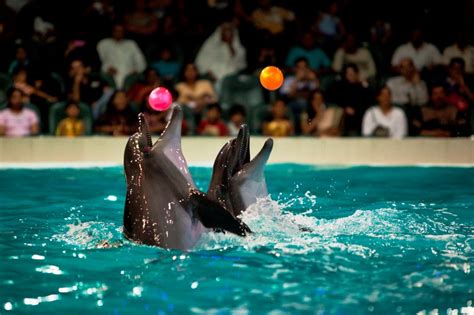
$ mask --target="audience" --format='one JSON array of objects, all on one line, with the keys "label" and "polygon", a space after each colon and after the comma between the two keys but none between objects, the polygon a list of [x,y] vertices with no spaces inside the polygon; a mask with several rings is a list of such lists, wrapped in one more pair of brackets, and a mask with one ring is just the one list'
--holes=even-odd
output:
[{"label": "audience", "polygon": [[20,45],[16,47],[15,55],[15,59],[11,62],[8,69],[8,73],[11,75],[15,73],[16,73],[19,68],[26,68],[28,67],[30,63],[27,52],[26,47]]},{"label": "audience", "polygon": [[15,137],[19,137],[35,135],[39,132],[39,118],[35,112],[29,108],[25,108],[25,104],[23,98],[23,91],[17,88],[10,88],[7,93],[7,108],[0,111],[0,136]]},{"label": "audience", "polygon": [[180,74],[181,62],[177,58],[175,53],[173,49],[169,46],[165,46],[160,50],[159,55],[159,60],[150,65],[159,72],[164,81],[171,82],[178,78],[179,72]]},{"label": "audience", "polygon": [[245,69],[247,65],[246,60],[246,50],[240,41],[238,31],[232,23],[226,22],[217,27],[217,28],[214,32],[204,43],[201,47],[198,53],[195,61],[200,74],[207,76],[214,81],[218,81],[228,75],[237,73],[241,70]]},{"label": "audience", "polygon": [[273,35],[277,35],[283,33],[285,30],[285,23],[293,21],[295,17],[294,13],[286,9],[273,5],[271,0],[257,0],[258,6],[252,13],[251,18],[252,22],[257,30],[263,30]]},{"label": "audience", "polygon": [[436,137],[448,137],[455,136],[462,132],[463,127],[465,127],[466,122],[458,115],[458,111],[455,106],[451,105],[447,102],[445,90],[444,86],[441,84],[435,84],[431,89],[430,102],[422,108],[422,126],[420,134],[421,136]]},{"label": "audience", "polygon": [[445,48],[443,52],[443,61],[445,65],[449,65],[449,64],[453,58],[461,58],[464,60],[466,73],[471,74],[469,75],[474,75],[474,46],[469,44],[469,35],[464,32],[460,32],[457,37],[456,42],[452,45]]},{"label": "audience", "polygon": [[433,44],[425,42],[424,37],[423,31],[418,28],[412,31],[411,34],[410,41],[405,44],[399,46],[395,51],[392,57],[392,66],[396,68],[400,65],[402,60],[406,58],[410,58],[413,62],[416,68],[420,71],[426,68],[429,69],[436,65],[441,63],[441,56],[439,50]]},{"label": "audience", "polygon": [[313,26],[313,30],[321,37],[324,45],[331,55],[334,51],[334,47],[345,34],[345,28],[344,24],[342,20],[339,16],[339,7],[338,2],[333,0],[329,2],[325,9],[319,13],[315,22]]},{"label": "audience", "polygon": [[82,60],[77,59],[72,61],[69,66],[68,79],[66,82],[66,92],[68,97],[75,102],[84,102],[94,107],[96,103],[101,97],[108,85],[99,77],[101,76],[91,74],[91,68],[85,65]]},{"label": "audience", "polygon": [[361,133],[361,127],[362,117],[365,111],[372,101],[371,93],[367,83],[360,80],[358,67],[354,64],[347,64],[342,70],[343,78],[340,80],[335,82],[328,90],[328,99],[339,106],[344,109],[344,136],[359,136]]},{"label": "audience", "polygon": [[200,123],[198,127],[198,134],[208,136],[228,136],[229,132],[225,123],[221,118],[222,112],[222,108],[218,103],[214,103],[207,106],[206,110],[205,117]]},{"label": "audience", "polygon": [[229,121],[227,125],[229,133],[229,136],[237,136],[240,128],[241,126],[242,125],[246,123],[246,112],[245,107],[239,104],[234,104],[229,110]]},{"label": "audience", "polygon": [[428,91],[425,83],[421,78],[419,71],[415,67],[413,61],[409,58],[403,58],[398,66],[401,75],[391,78],[387,82],[387,86],[390,88],[392,97],[392,102],[398,105],[413,105],[420,106],[425,104],[428,100]]},{"label": "audience", "polygon": [[290,120],[286,103],[283,100],[279,99],[272,104],[271,111],[264,119],[262,127],[263,135],[267,136],[276,137],[281,137],[290,136],[294,134],[294,126],[292,121]]},{"label": "audience", "polygon": [[217,100],[217,96],[212,84],[209,80],[199,78],[199,74],[196,65],[193,63],[189,63],[184,66],[181,77],[181,81],[176,84],[175,88],[178,93],[178,97],[177,102],[193,109],[197,112],[201,112],[203,110],[206,103],[215,103]]},{"label": "audience", "polygon": [[363,47],[360,47],[354,34],[347,34],[344,42],[340,48],[336,52],[334,57],[333,66],[334,71],[339,72],[342,70],[344,65],[351,63],[355,64],[359,70],[359,75],[361,80],[364,81],[375,76],[376,74],[376,69],[374,61],[369,50]]},{"label": "audience", "polygon": [[161,79],[159,73],[155,69],[151,68],[147,68],[143,73],[143,78],[142,78],[131,86],[127,93],[129,99],[136,104],[142,104],[146,99],[150,93],[153,89],[159,87],[161,84]]},{"label": "audience", "polygon": [[137,116],[130,107],[129,101],[125,92],[118,89],[113,95],[107,106],[105,113],[100,116],[97,122],[96,128],[96,132],[103,134],[115,136],[124,136],[133,134],[136,130],[136,123]]},{"label": "audience", "polygon": [[97,44],[97,49],[102,65],[102,70],[114,77],[115,83],[118,88],[122,87],[126,77],[130,74],[135,73],[139,73],[145,70],[146,66],[146,62],[142,52],[134,40],[125,39],[125,30],[123,24],[114,24],[112,31],[112,37],[103,39]]},{"label": "audience", "polygon": [[151,108],[147,102],[145,103],[143,112],[148,125],[148,129],[150,133],[160,135],[164,130],[168,122],[171,111],[171,109],[164,111],[156,111]]},{"label": "audience", "polygon": [[310,68],[316,71],[322,71],[331,66],[331,61],[323,50],[315,46],[315,41],[314,36],[311,32],[307,32],[302,36],[301,43],[302,44],[292,47],[287,57],[286,62],[286,67],[293,67],[298,59],[304,58],[308,61]]},{"label": "audience", "polygon": [[466,111],[473,108],[474,100],[474,94],[471,90],[469,86],[466,82],[465,75],[465,63],[464,59],[460,58],[454,58],[449,62],[448,75],[446,81],[448,98],[448,102],[455,106],[459,111]]},{"label": "audience", "polygon": [[85,128],[84,121],[80,117],[80,108],[78,104],[74,102],[69,102],[65,108],[66,118],[62,119],[57,126],[55,134],[58,136],[62,136],[71,137],[81,136],[85,134]]},{"label": "audience", "polygon": [[312,92],[309,98],[307,109],[301,116],[301,126],[304,135],[308,135],[322,137],[336,137],[341,136],[343,111],[341,108],[333,106],[329,108],[325,102],[323,93],[321,90],[317,90]]},{"label": "audience", "polygon": [[377,94],[377,98],[378,104],[368,109],[364,114],[362,126],[362,132],[363,136],[382,137],[387,137],[399,139],[408,136],[408,130],[407,119],[404,112],[399,108],[393,106],[391,100],[391,90],[387,87],[382,87]]},{"label": "audience", "polygon": [[158,27],[158,21],[155,15],[148,11],[147,10],[146,0],[135,0],[135,6],[134,11],[126,15],[125,16],[125,29],[132,37],[141,42],[145,39],[149,38],[157,31]]}]

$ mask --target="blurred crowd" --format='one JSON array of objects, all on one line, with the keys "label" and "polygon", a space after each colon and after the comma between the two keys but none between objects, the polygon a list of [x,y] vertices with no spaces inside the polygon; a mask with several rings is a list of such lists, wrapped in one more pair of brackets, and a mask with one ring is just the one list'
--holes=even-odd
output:
[{"label": "blurred crowd", "polygon": [[[282,0],[90,0],[86,1],[36,0],[0,0],[0,136],[27,136],[41,134],[76,136],[97,134],[116,136],[130,135],[136,131],[137,113],[144,112],[153,133],[161,133],[170,117],[170,111],[156,112],[148,106],[147,97],[154,88],[165,85],[173,94],[173,106],[180,105],[184,110],[183,135],[224,136],[235,135],[241,123],[247,123],[252,133],[278,137],[301,135],[320,137],[358,136],[403,138],[409,136],[444,137],[464,137],[473,135],[474,121],[474,1],[385,1],[376,3],[363,0],[288,1]],[[280,66],[285,75],[284,85],[277,91],[270,92],[261,87],[258,77],[261,70],[268,65]]]}]

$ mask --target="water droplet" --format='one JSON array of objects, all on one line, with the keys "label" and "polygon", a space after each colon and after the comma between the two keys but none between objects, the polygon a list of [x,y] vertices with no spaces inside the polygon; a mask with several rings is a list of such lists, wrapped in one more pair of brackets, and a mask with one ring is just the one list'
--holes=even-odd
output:
[{"label": "water droplet", "polygon": [[191,288],[194,289],[196,289],[198,287],[199,283],[197,282],[198,281],[194,282],[191,284]]},{"label": "water droplet", "polygon": [[4,305],[4,309],[8,311],[12,310],[13,306],[11,302],[6,302]]}]

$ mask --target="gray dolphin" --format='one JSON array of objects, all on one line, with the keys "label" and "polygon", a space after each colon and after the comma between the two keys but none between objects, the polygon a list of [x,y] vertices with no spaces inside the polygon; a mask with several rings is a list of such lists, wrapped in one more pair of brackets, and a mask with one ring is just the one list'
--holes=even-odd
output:
[{"label": "gray dolphin", "polygon": [[245,224],[235,217],[219,203],[210,199],[197,189],[190,173],[181,149],[181,128],[183,114],[181,108],[177,106],[173,110],[172,118],[157,142],[153,145],[143,113],[139,115],[139,131],[131,136],[126,146],[124,156],[124,165],[127,187],[124,215],[124,227],[123,232],[126,238],[138,243],[162,247],[186,250],[193,247],[207,228],[223,230],[242,236],[251,231]]},{"label": "gray dolphin", "polygon": [[268,193],[264,171],[265,164],[267,162],[273,147],[273,141],[271,138],[267,139],[260,152],[256,155],[254,159],[250,160],[250,150],[249,146],[250,140],[249,130],[247,125],[242,125],[240,129],[237,137],[227,142],[222,148],[215,159],[211,181],[208,190],[208,197],[220,203],[227,209],[231,211],[234,216],[238,216],[240,214],[252,204],[256,202],[257,198],[266,197]]}]

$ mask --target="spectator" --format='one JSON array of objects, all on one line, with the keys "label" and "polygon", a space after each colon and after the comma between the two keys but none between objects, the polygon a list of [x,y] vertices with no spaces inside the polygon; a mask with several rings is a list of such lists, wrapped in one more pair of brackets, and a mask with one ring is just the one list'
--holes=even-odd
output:
[{"label": "spectator", "polygon": [[474,93],[470,89],[468,85],[465,81],[465,64],[464,59],[460,58],[454,58],[449,62],[448,75],[446,82],[447,84],[448,102],[456,107],[459,111],[464,112],[471,108],[474,102]]},{"label": "spectator", "polygon": [[229,132],[225,123],[221,120],[222,110],[218,103],[214,103],[207,106],[207,110],[205,115],[205,119],[201,121],[198,127],[198,134],[202,135],[211,136],[228,136]]},{"label": "spectator", "polygon": [[303,58],[307,59],[309,64],[310,68],[316,71],[321,71],[331,66],[331,62],[323,50],[315,46],[315,42],[313,34],[310,32],[306,32],[302,37],[301,44],[292,48],[289,53],[286,60],[286,67],[292,67],[298,59]]},{"label": "spectator", "polygon": [[393,106],[391,102],[391,90],[387,87],[382,87],[377,94],[378,105],[370,108],[365,112],[363,119],[362,130],[363,136],[383,137],[387,137],[399,139],[408,136],[408,130],[407,119],[404,112],[399,108]]},{"label": "spectator", "polygon": [[125,79],[129,74],[142,72],[146,67],[146,62],[142,52],[134,40],[124,39],[125,33],[124,26],[121,24],[116,24],[113,26],[112,37],[103,39],[97,44],[97,50],[102,63],[102,71],[103,71],[113,76],[117,87],[122,88]]},{"label": "spectator", "polygon": [[[144,110],[143,111],[150,133],[160,135],[164,130],[168,122],[168,117],[171,113],[171,108],[165,111],[157,111],[152,109],[147,101],[144,106]],[[183,122],[184,124],[184,119]]]},{"label": "spectator", "polygon": [[340,72],[345,64],[353,63],[356,64],[359,70],[359,75],[361,80],[365,81],[370,78],[376,76],[376,69],[374,61],[368,49],[359,46],[357,39],[354,34],[347,34],[344,42],[341,47],[337,49],[334,57],[333,66],[334,71]]},{"label": "spectator", "polygon": [[474,46],[470,45],[469,46],[468,35],[462,32],[458,34],[456,42],[452,46],[446,47],[443,53],[443,63],[448,66],[453,58],[461,58],[464,60],[466,73],[470,75],[474,75]]},{"label": "spectator", "polygon": [[199,79],[199,75],[195,63],[188,63],[183,68],[181,76],[181,80],[175,87],[178,93],[178,97],[177,102],[193,109],[197,112],[201,112],[204,108],[204,104],[203,100],[207,98],[206,103],[215,103],[217,100],[217,96],[210,81],[205,79]]},{"label": "spectator", "polygon": [[235,104],[230,108],[229,113],[229,122],[227,125],[229,131],[229,135],[232,136],[237,136],[241,125],[245,124],[246,120],[246,112],[245,107],[239,104]]},{"label": "spectator", "polygon": [[245,69],[247,65],[246,60],[246,51],[240,41],[237,29],[230,23],[222,23],[215,31],[203,44],[198,53],[196,60],[196,64],[199,71],[202,75],[206,75],[213,80],[217,81],[228,75],[237,73],[239,71]]},{"label": "spectator", "polygon": [[288,109],[285,102],[279,98],[272,104],[271,111],[264,120],[263,125],[263,135],[267,136],[276,137],[283,137],[290,136],[294,134],[294,126],[290,118],[289,119]]},{"label": "spectator", "polygon": [[344,135],[349,136],[360,136],[362,117],[372,100],[370,90],[366,82],[362,82],[359,77],[358,67],[354,64],[347,64],[342,70],[343,78],[337,81],[329,87],[328,93],[328,100],[332,103],[336,104],[344,109]]},{"label": "spectator", "polygon": [[57,97],[51,95],[41,90],[42,82],[30,82],[33,84],[30,84],[29,79],[29,75],[26,68],[18,68],[16,72],[13,75],[13,86],[17,89],[21,90],[23,94],[30,99],[36,96],[37,99],[41,99],[46,101],[50,103],[57,101]]},{"label": "spectator", "polygon": [[390,88],[392,97],[392,102],[398,105],[413,105],[420,106],[426,104],[428,100],[428,91],[425,82],[421,79],[419,71],[415,67],[413,61],[409,58],[405,58],[400,61],[399,69],[401,75],[391,78],[387,82],[387,86]]},{"label": "spectator", "polygon": [[307,109],[301,116],[301,123],[303,134],[308,135],[322,137],[337,137],[341,135],[342,131],[342,126],[343,110],[338,107],[328,107],[325,102],[323,92],[320,90],[315,90],[309,97]]},{"label": "spectator", "polygon": [[316,32],[320,35],[324,37],[326,41],[336,41],[340,39],[345,33],[345,29],[344,25],[342,21],[338,15],[339,7],[337,1],[331,1],[323,11],[319,13],[316,23],[314,27]]},{"label": "spectator", "polygon": [[102,96],[104,92],[107,88],[107,84],[97,75],[92,75],[90,67],[86,66],[82,60],[77,59],[72,61],[69,68],[68,79],[66,83],[67,94],[69,98],[75,102],[83,102],[95,107],[96,103]]},{"label": "spectator", "polygon": [[129,101],[124,91],[119,90],[115,92],[107,106],[107,110],[100,116],[95,130],[100,133],[115,136],[132,135],[136,128],[136,116],[130,107]]},{"label": "spectator", "polygon": [[20,68],[24,69],[28,67],[30,62],[29,60],[27,51],[25,46],[21,45],[20,45],[16,47],[15,56],[15,58],[10,64],[8,71],[9,74],[12,75]]},{"label": "spectator", "polygon": [[96,72],[100,70],[100,62],[95,45],[91,45],[88,41],[82,38],[82,36],[75,36],[67,42],[67,46],[64,52],[65,65],[68,67],[76,60],[81,60],[83,64],[88,64],[92,71]]},{"label": "spectator", "polygon": [[255,73],[260,73],[261,70],[269,65],[272,65],[277,63],[277,53],[275,48],[271,43],[267,41],[258,47],[257,58],[256,64],[251,68],[256,70]]},{"label": "spectator", "polygon": [[172,82],[178,78],[180,72],[181,64],[179,60],[177,59],[176,55],[171,47],[165,45],[160,51],[159,56],[159,60],[153,63],[151,67],[155,68],[162,77],[163,80],[167,81]]},{"label": "spectator", "polygon": [[395,48],[393,39],[392,34],[392,28],[390,23],[386,20],[379,17],[375,19],[375,20],[370,29],[370,33],[371,39],[369,48],[377,68],[377,72],[379,75],[387,73],[391,68],[390,62],[390,58],[393,54]]},{"label": "spectator", "polygon": [[255,27],[255,28],[269,32],[272,35],[277,35],[283,33],[285,29],[285,23],[292,21],[296,18],[295,17],[294,13],[290,11],[280,7],[272,5],[272,0],[258,0],[258,8],[253,11],[251,15],[251,19]]},{"label": "spectator", "polygon": [[415,67],[420,71],[425,68],[429,69],[438,64],[441,63],[441,56],[439,50],[432,44],[424,41],[424,35],[421,29],[414,29],[411,34],[411,37],[409,42],[398,47],[393,54],[391,62],[392,66],[396,68],[400,66],[401,61],[406,58],[410,58],[414,63]]},{"label": "spectator", "polygon": [[152,68],[147,68],[143,73],[143,79],[133,84],[127,93],[128,99],[136,104],[142,104],[153,89],[160,86],[162,82],[158,71]]},{"label": "spectator", "polygon": [[381,18],[377,18],[374,23],[371,27],[370,30],[371,40],[372,44],[385,45],[390,42],[392,35],[392,28],[390,23],[386,21]]},{"label": "spectator", "polygon": [[422,119],[421,136],[438,137],[449,137],[459,135],[465,127],[466,121],[458,115],[458,111],[455,106],[451,105],[447,102],[445,90],[444,86],[440,84],[435,84],[431,89],[430,102],[422,108]]},{"label": "spectator", "polygon": [[280,91],[282,95],[288,96],[289,101],[289,105],[295,117],[299,117],[301,113],[307,106],[307,101],[312,91],[316,90],[319,86],[319,81],[315,72],[310,69],[307,59],[301,58],[296,60],[294,67],[294,74],[287,77]]},{"label": "spectator", "polygon": [[0,112],[0,136],[15,137],[19,137],[35,135],[39,132],[39,118],[33,110],[24,107],[23,93],[22,90],[15,88],[10,88],[7,93],[7,108],[1,111]]},{"label": "spectator", "polygon": [[73,137],[80,136],[84,135],[85,131],[85,126],[83,120],[79,118],[80,114],[80,108],[77,103],[73,102],[69,102],[65,109],[65,112],[67,117],[61,120],[58,125],[56,129],[56,135],[59,136]]},{"label": "spectator", "polygon": [[125,28],[128,33],[134,38],[140,42],[147,39],[150,39],[153,34],[156,33],[158,26],[158,21],[155,15],[147,11],[147,6],[145,0],[135,0],[135,6],[134,11],[130,13],[125,16]]}]

